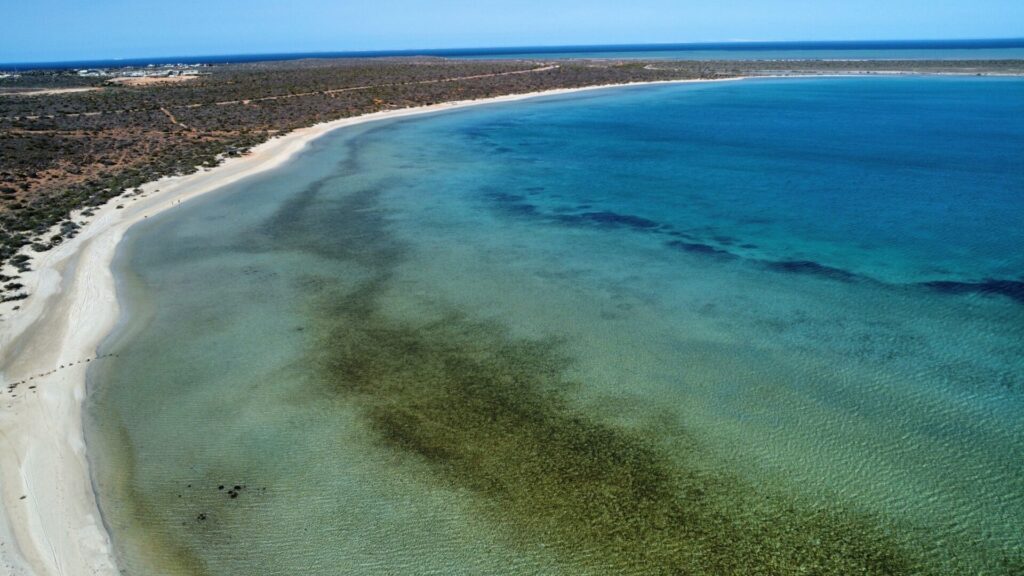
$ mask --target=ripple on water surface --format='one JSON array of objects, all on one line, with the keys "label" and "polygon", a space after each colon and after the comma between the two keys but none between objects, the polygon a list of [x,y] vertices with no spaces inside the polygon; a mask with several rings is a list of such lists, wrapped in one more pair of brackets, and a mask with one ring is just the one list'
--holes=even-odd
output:
[{"label": "ripple on water surface", "polygon": [[379,573],[1014,574],[1023,570],[1024,428],[1021,409],[1024,309],[1017,296],[1019,257],[1022,178],[1013,157],[1024,143],[1024,82],[964,79],[873,79],[764,82],[622,90],[483,108],[410,121],[370,124],[327,136],[294,163],[143,223],[131,232],[119,257],[120,288],[130,320],[104,344],[119,357],[92,370],[87,430],[101,505],[128,573],[211,574]]}]

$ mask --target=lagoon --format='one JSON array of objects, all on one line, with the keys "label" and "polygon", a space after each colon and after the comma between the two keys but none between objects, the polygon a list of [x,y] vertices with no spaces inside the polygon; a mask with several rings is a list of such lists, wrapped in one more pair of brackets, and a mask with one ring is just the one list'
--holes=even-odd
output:
[{"label": "lagoon", "polygon": [[124,319],[101,350],[117,357],[91,369],[86,431],[100,503],[124,569],[131,574],[538,573],[825,573],[1013,573],[1024,565],[1024,399],[1024,226],[1024,83],[1020,79],[903,77],[768,80],[620,88],[465,109],[421,118],[373,122],[330,133],[285,166],[182,205],[132,228],[116,262]]}]

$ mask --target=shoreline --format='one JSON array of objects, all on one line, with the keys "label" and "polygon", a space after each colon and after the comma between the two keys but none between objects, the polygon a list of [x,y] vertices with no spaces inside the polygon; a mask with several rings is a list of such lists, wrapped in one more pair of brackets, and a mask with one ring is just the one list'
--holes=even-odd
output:
[{"label": "shoreline", "polygon": [[255,146],[243,156],[224,160],[219,166],[184,176],[168,177],[145,184],[141,195],[116,197],[98,209],[94,218],[73,238],[32,259],[33,270],[21,278],[31,295],[25,300],[0,304],[0,389],[6,395],[0,408],[0,568],[13,575],[83,574],[118,575],[111,537],[103,523],[92,483],[82,424],[87,368],[96,358],[98,347],[120,320],[121,310],[111,265],[124,233],[137,222],[170,209],[180,203],[285,164],[307,147],[310,142],[336,129],[381,120],[396,119],[470,107],[588,91],[636,86],[736,81],[751,78],[807,78],[877,76],[882,74],[793,75],[786,75],[659,81],[567,88],[390,110],[335,120],[292,131]]},{"label": "shoreline", "polygon": [[734,81],[744,77],[708,80],[677,80],[578,87],[451,102],[385,111],[331,121],[296,130],[257,145],[241,157],[225,159],[221,165],[184,176],[166,177],[143,185],[141,195],[114,198],[96,210],[96,215],[75,237],[32,259],[33,269],[20,278],[30,292],[28,299],[0,304],[0,383],[5,396],[0,407],[0,568],[13,575],[118,575],[111,539],[100,513],[89,467],[82,424],[87,368],[96,358],[98,347],[119,321],[121,312],[111,265],[123,235],[134,224],[188,200],[285,164],[314,140],[336,129],[376,121],[423,115],[473,106],[595,90],[644,85]]}]

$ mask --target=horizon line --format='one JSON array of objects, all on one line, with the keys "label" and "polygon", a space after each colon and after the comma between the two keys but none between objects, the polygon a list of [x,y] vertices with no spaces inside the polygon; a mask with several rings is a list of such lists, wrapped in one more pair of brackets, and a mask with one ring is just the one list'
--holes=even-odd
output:
[{"label": "horizon line", "polygon": [[232,63],[231,58],[246,58],[279,57],[283,60],[309,58],[356,58],[361,57],[473,55],[512,54],[523,52],[546,52],[555,53],[598,49],[627,51],[654,51],[685,48],[691,49],[712,48],[723,50],[746,47],[764,47],[793,45],[818,46],[856,45],[881,48],[903,44],[924,49],[940,49],[966,43],[989,43],[994,45],[964,47],[968,49],[999,48],[1024,48],[1024,36],[1019,37],[888,39],[862,40],[854,39],[806,40],[737,40],[715,41],[595,44],[560,44],[516,45],[342,50],[319,50],[284,52],[249,52],[176,54],[58,60],[29,60],[13,62],[0,62],[0,69],[19,68],[23,70],[55,68],[69,68],[76,64],[123,61],[128,66],[140,63],[168,63],[175,59],[203,59],[212,61],[207,63]]}]

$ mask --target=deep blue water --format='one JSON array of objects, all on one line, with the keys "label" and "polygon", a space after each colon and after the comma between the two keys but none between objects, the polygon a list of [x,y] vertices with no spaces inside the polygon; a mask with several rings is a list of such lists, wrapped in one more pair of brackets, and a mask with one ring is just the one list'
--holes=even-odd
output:
[{"label": "deep blue water", "polygon": [[130,574],[654,574],[1020,574],[1024,564],[1024,277],[1024,79],[902,77],[760,80],[607,89],[358,125],[324,136],[291,163],[147,219],[128,232],[116,262],[126,320],[102,347],[117,356],[92,365],[86,430],[101,503],[123,568]]},{"label": "deep blue water", "polygon": [[735,42],[707,43],[545,46],[391,50],[218,55],[193,55],[49,62],[15,63],[0,63],[0,70],[16,71],[34,69],[102,68],[183,63],[190,64],[220,64],[315,58],[349,58],[415,56],[434,56],[454,58],[499,59],[615,58],[704,60],[779,59],[1024,59],[1024,38],[1010,39],[866,41]]},{"label": "deep blue water", "polygon": [[[1024,165],[1024,82],[1013,80],[964,82],[957,79],[859,79],[814,83],[763,81],[689,87],[644,88],[628,94],[598,93],[535,104],[526,111],[492,112],[489,120],[439,137],[464,146],[463,153],[488,150],[488,170],[474,176],[482,190],[493,190],[495,205],[513,215],[569,225],[616,227],[653,236],[679,248],[747,259],[774,270],[793,270],[904,285],[933,283],[934,288],[992,280],[1011,284],[1024,282]],[[1013,293],[1020,299],[1022,285]]]}]

